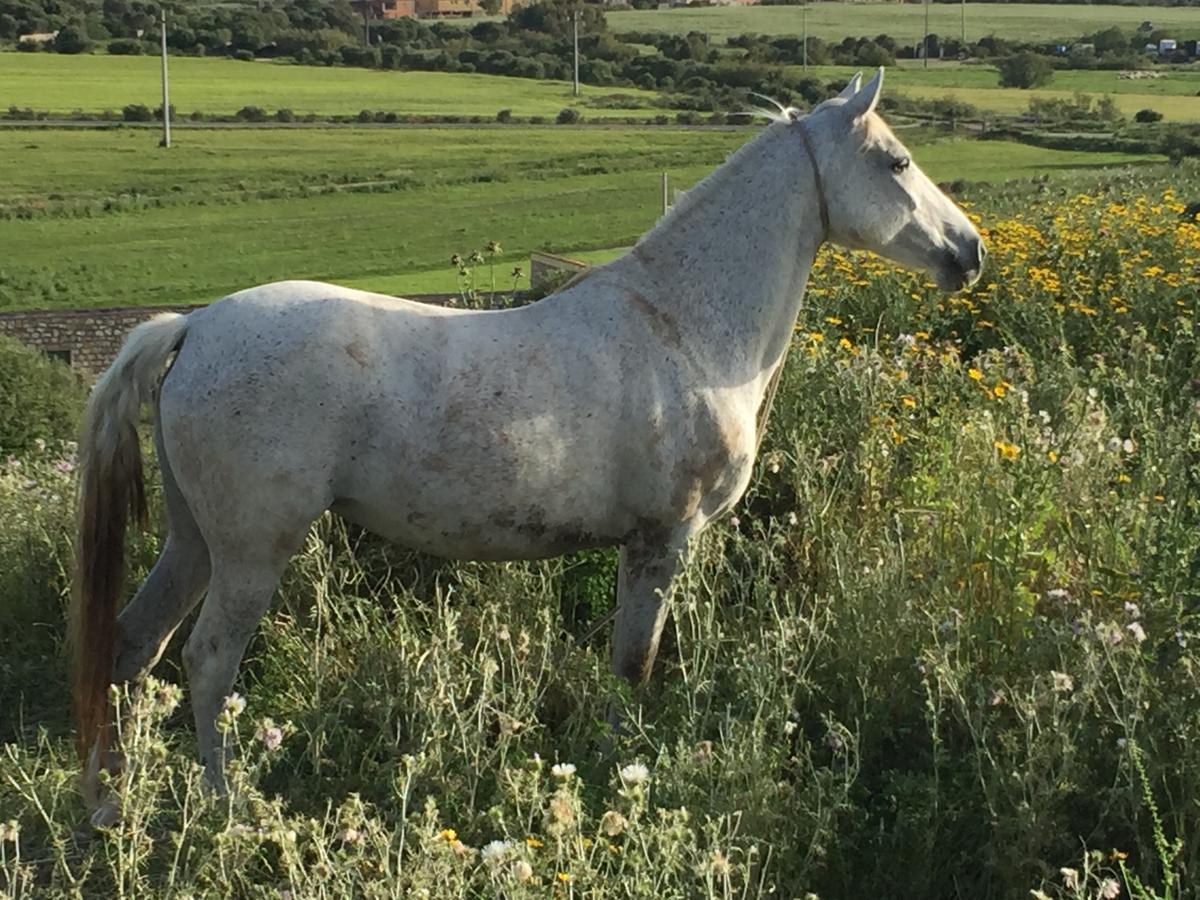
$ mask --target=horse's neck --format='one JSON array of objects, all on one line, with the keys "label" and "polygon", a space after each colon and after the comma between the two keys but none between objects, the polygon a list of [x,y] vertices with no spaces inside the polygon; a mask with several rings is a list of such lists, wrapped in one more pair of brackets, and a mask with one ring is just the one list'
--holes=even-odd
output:
[{"label": "horse's neck", "polygon": [[787,124],[777,123],[743,148],[686,196],[678,208],[642,239],[629,259],[656,284],[654,303],[662,311],[673,316],[682,335],[705,356],[706,366],[728,384],[752,385],[761,392],[788,345],[811,267],[823,235],[814,177],[799,135]]}]

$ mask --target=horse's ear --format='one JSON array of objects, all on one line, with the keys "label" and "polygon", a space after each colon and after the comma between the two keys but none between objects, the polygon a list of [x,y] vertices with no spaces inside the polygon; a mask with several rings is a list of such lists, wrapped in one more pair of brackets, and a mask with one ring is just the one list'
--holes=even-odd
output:
[{"label": "horse's ear", "polygon": [[880,67],[874,77],[860,90],[845,102],[844,108],[853,118],[858,119],[873,111],[877,104],[883,84],[884,69]]},{"label": "horse's ear", "polygon": [[860,71],[854,74],[846,86],[838,96],[843,99],[848,99],[854,96],[859,90],[862,78],[862,72]]}]

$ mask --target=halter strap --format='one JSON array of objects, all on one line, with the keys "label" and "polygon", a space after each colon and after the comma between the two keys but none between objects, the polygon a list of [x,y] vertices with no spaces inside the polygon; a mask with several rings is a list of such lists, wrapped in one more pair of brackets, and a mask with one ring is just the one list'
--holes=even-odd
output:
[{"label": "halter strap", "polygon": [[823,230],[823,240],[828,239],[830,228],[830,223],[828,207],[823,185],[814,150],[807,130],[802,120],[797,120],[798,130],[811,167],[819,208],[819,214]]}]

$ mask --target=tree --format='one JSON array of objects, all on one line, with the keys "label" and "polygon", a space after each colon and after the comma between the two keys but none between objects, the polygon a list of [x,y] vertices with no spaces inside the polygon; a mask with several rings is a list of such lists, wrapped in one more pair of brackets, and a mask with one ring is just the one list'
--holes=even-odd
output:
[{"label": "tree", "polygon": [[509,20],[516,29],[541,32],[564,38],[572,36],[572,23],[574,15],[578,11],[580,32],[592,34],[608,30],[604,12],[596,6],[584,3],[579,0],[541,0],[516,9],[510,14]]},{"label": "tree", "polygon": [[1115,26],[1092,34],[1087,42],[1093,44],[1097,54],[1113,51],[1123,51],[1129,49],[1129,40],[1121,29]]},{"label": "tree", "polygon": [[1027,51],[999,60],[997,64],[1000,74],[1000,86],[1029,89],[1045,85],[1053,76],[1053,69],[1049,60],[1035,53]]},{"label": "tree", "polygon": [[488,15],[495,15],[499,13],[502,7],[502,0],[479,0],[479,7]]}]

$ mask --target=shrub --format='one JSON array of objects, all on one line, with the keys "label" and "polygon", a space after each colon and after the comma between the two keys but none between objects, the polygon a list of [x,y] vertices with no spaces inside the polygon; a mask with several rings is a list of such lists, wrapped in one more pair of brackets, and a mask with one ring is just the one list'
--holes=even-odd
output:
[{"label": "shrub", "polygon": [[19,454],[32,450],[38,440],[51,442],[75,439],[86,390],[68,367],[10,338],[0,336],[0,454]]},{"label": "shrub", "polygon": [[253,52],[247,49],[238,49],[233,54],[233,59],[246,62],[251,62],[255,61],[255,56]]},{"label": "shrub", "polygon": [[1052,78],[1053,71],[1050,61],[1041,55],[1030,52],[1022,52],[1000,60],[997,64],[1000,72],[1000,86],[1005,87],[1014,87],[1024,89],[1030,89],[1044,85]]},{"label": "shrub", "polygon": [[118,39],[109,42],[107,46],[108,53],[111,55],[141,55],[144,50],[144,45],[141,41],[134,39]]},{"label": "shrub", "polygon": [[577,110],[570,108],[563,108],[556,117],[556,123],[562,125],[576,124],[580,122],[582,118],[581,114]]},{"label": "shrub", "polygon": [[83,28],[73,25],[66,25],[61,28],[52,43],[52,47],[55,52],[66,54],[77,54],[85,52],[91,48],[92,43]]},{"label": "shrub", "polygon": [[1141,123],[1151,123],[1163,120],[1163,114],[1153,109],[1146,108],[1138,111],[1135,115],[1135,121]]},{"label": "shrub", "polygon": [[275,121],[280,122],[289,123],[295,121],[295,113],[289,108],[280,108],[274,115]]},{"label": "shrub", "polygon": [[263,122],[267,121],[268,116],[265,110],[256,106],[244,106],[235,113],[235,118],[242,121],[255,122]]},{"label": "shrub", "polygon": [[496,116],[496,121],[502,123],[509,123],[512,119],[512,114],[511,109],[501,109]]},{"label": "shrub", "polygon": [[127,122],[149,122],[155,119],[154,113],[150,108],[143,104],[130,104],[123,107],[122,112],[122,119]]}]

